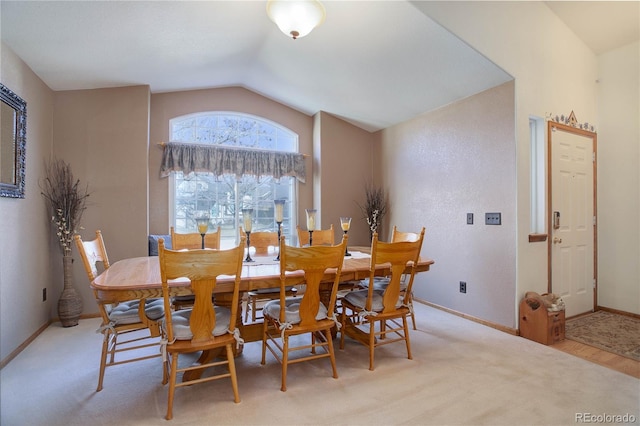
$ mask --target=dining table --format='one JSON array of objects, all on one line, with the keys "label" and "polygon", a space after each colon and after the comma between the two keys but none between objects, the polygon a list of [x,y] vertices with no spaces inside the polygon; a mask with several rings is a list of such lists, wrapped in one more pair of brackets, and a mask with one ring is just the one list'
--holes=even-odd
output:
[{"label": "dining table", "polygon": [[[163,298],[159,256],[147,256],[122,259],[113,263],[90,283],[99,302],[107,304],[139,299]],[[280,270],[279,261],[274,259],[274,255],[254,257],[252,262],[243,262],[240,285],[239,312],[241,312],[242,294],[249,291],[280,286]],[[369,277],[370,265],[370,247],[355,247],[349,247],[350,256],[345,256],[340,278],[341,283],[360,280]],[[213,291],[216,304],[230,305],[235,281],[233,276],[220,276]],[[242,314],[238,314],[236,325],[244,342],[249,342],[262,340],[262,322],[242,323]],[[192,294],[188,278],[169,280],[169,296],[188,295]],[[302,270],[286,273],[286,286],[303,284],[305,280]],[[327,283],[327,289],[322,300],[327,304],[330,294],[330,285],[335,279],[336,269],[327,269],[322,281]],[[420,257],[416,266],[416,272],[426,272],[435,261],[431,259]],[[383,276],[390,274],[390,264],[376,265],[375,275]],[[198,363],[211,358],[212,354],[202,354]],[[242,345],[236,350],[237,354],[242,353]],[[408,263],[406,272],[409,272],[412,265]]]}]

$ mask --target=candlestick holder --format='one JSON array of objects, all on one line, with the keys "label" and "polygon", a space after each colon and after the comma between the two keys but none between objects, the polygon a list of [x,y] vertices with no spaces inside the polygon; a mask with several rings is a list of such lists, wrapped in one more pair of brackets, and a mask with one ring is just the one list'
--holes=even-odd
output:
[{"label": "candlestick holder", "polygon": [[253,209],[242,209],[244,229],[247,237],[246,239],[247,245],[247,255],[244,261],[247,262],[251,262],[255,261],[250,257],[250,236],[252,228],[252,221]]},{"label": "candlestick holder", "polygon": [[[281,231],[281,226],[282,222],[280,221],[281,222],[277,222],[277,229],[278,243],[278,248],[280,245]],[[278,261],[280,260],[279,250],[279,247],[277,257],[273,260]]]},{"label": "candlestick holder", "polygon": [[250,237],[251,231],[246,231],[246,233],[247,239],[246,237],[247,245],[247,254],[245,260],[244,258],[244,262],[254,262],[250,255]]},{"label": "candlestick holder", "polygon": [[201,248],[205,250],[205,236],[208,229],[209,221],[210,220],[209,215],[205,213],[200,213],[195,219],[197,225],[198,231],[200,234],[202,239]]},{"label": "candlestick holder", "polygon": [[316,223],[316,216],[317,210],[315,209],[306,209],[307,221],[307,227],[309,234],[309,246],[313,245],[312,244],[312,236],[314,229],[315,231]]},{"label": "candlestick holder", "polygon": [[[344,233],[346,236],[350,228],[351,218],[352,217],[340,217],[341,227]],[[351,253],[348,252],[348,247],[346,247],[345,250],[345,256],[351,256]]]},{"label": "candlestick holder", "polygon": [[275,199],[274,202],[274,206],[275,220],[277,224],[278,248],[278,256],[273,260],[279,261],[280,259],[279,251],[281,234],[281,226],[283,222],[284,214],[284,209],[285,199]]}]

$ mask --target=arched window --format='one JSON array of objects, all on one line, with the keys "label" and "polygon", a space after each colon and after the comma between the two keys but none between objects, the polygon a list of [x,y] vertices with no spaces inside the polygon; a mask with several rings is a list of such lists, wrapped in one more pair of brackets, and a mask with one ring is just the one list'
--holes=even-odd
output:
[{"label": "arched window", "polygon": [[[221,225],[223,247],[230,247],[237,243],[238,227],[243,224],[242,209],[253,209],[253,231],[276,231],[274,200],[285,199],[284,220],[281,230],[290,244],[293,240],[297,207],[295,178],[286,176],[276,179],[270,176],[258,176],[226,174],[219,176],[204,172],[197,172],[185,175],[181,172],[173,172],[170,179],[170,222],[177,232],[196,232],[197,228],[195,218],[196,212],[205,211],[209,212],[213,226]],[[298,135],[283,126],[260,117],[234,112],[204,112],[173,118],[170,122],[170,142],[193,143],[203,145],[215,145],[253,150],[266,150],[298,153]]]}]

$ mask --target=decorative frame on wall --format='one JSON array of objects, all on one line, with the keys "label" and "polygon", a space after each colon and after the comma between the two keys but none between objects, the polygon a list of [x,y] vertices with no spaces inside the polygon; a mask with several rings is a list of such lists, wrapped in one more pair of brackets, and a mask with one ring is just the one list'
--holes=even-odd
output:
[{"label": "decorative frame on wall", "polygon": [[0,197],[25,198],[25,175],[26,153],[26,102],[1,83],[0,85]]}]

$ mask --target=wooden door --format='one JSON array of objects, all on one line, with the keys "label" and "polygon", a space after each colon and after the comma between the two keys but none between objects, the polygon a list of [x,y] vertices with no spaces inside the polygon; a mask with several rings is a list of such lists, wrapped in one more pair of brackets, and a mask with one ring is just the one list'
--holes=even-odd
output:
[{"label": "wooden door", "polygon": [[594,133],[550,121],[548,126],[550,185],[548,222],[549,226],[549,291],[562,296],[566,306],[566,316],[569,317],[586,312],[593,311],[596,305],[596,196],[596,137]]}]

